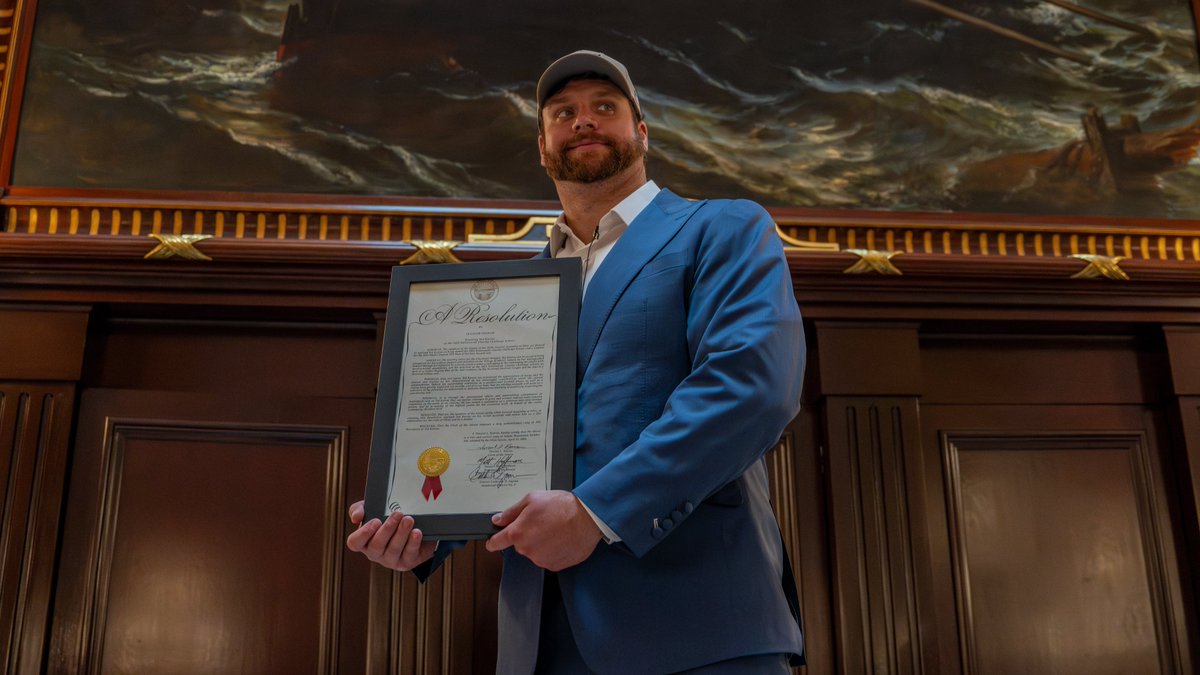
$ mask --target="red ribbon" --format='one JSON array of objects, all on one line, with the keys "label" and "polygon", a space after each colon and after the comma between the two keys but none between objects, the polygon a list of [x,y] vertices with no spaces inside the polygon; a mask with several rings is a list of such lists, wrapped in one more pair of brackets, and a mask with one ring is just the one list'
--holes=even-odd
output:
[{"label": "red ribbon", "polygon": [[442,491],[442,486],[440,481],[440,477],[426,477],[421,489],[421,491],[426,501],[429,501],[431,493],[434,500],[436,500]]}]

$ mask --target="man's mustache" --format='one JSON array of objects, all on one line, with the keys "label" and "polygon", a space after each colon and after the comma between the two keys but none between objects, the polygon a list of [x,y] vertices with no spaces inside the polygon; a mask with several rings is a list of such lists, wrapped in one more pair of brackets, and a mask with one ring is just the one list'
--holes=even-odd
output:
[{"label": "man's mustache", "polygon": [[566,143],[564,147],[567,149],[572,149],[588,142],[598,142],[609,146],[613,145],[612,139],[603,135],[595,133],[582,133],[575,136]]}]

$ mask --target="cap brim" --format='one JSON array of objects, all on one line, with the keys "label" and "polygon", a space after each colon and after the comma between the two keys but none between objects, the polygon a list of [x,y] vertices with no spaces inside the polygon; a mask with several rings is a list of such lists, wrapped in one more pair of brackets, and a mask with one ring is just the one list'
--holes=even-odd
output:
[{"label": "cap brim", "polygon": [[640,118],[640,107],[631,81],[627,73],[620,64],[610,58],[596,52],[579,51],[569,54],[555,61],[545,70],[539,79],[536,91],[537,108],[540,112],[548,93],[561,83],[569,78],[587,73],[596,73],[605,77],[621,90],[633,103],[635,112]]}]

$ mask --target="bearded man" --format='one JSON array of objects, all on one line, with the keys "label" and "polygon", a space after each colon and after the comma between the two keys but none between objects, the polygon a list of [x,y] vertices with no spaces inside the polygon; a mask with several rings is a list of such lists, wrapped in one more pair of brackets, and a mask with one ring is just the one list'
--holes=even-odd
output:
[{"label": "bearded man", "polygon": [[[537,84],[540,157],[564,207],[543,256],[583,258],[584,291],[578,334],[578,376],[574,490],[533,492],[492,519],[501,529],[485,546],[505,555],[499,602],[499,673],[734,674],[786,673],[801,662],[802,639],[790,569],[772,510],[763,457],[798,411],[804,363],[804,336],[788,270],[773,222],[761,206],[744,200],[685,200],[647,180],[648,131],[637,94],[625,66],[602,53],[580,50],[553,62]],[[436,548],[403,513],[364,523],[361,503],[351,508],[351,520],[360,525],[347,546],[390,568],[427,576],[454,547]]]}]

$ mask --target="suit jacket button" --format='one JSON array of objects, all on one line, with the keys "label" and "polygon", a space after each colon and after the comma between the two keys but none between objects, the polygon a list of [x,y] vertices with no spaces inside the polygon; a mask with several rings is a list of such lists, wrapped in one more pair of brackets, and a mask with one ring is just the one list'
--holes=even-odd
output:
[{"label": "suit jacket button", "polygon": [[660,539],[664,534],[663,528],[656,525],[651,532],[652,537],[656,539]]},{"label": "suit jacket button", "polygon": [[685,501],[683,505],[682,504],[682,509],[684,514],[690,514],[694,509],[693,504],[689,501]]},{"label": "suit jacket button", "polygon": [[676,510],[671,513],[671,519],[676,522],[680,522],[683,520],[684,514],[679,511],[680,510]]},{"label": "suit jacket button", "polygon": [[664,518],[661,522],[661,528],[664,530],[669,530],[673,527],[674,523],[671,518]]}]

